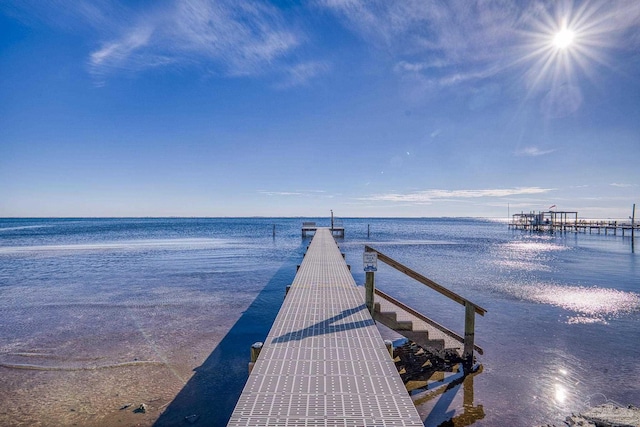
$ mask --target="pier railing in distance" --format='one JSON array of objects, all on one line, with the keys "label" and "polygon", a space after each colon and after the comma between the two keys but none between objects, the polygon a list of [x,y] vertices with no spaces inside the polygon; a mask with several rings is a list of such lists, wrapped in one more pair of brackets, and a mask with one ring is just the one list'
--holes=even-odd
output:
[{"label": "pier railing in distance", "polygon": [[[410,277],[465,307],[465,329],[463,342],[464,346],[463,353],[463,357],[468,364],[472,364],[474,348],[479,349],[475,344],[475,313],[484,316],[487,310],[452,291],[442,286],[412,269],[404,265],[373,248],[369,246],[365,246],[365,252],[373,252],[377,254],[377,259],[392,267]],[[451,336],[457,339],[462,338],[450,330],[446,330]],[[438,329],[444,328],[438,324]]]}]

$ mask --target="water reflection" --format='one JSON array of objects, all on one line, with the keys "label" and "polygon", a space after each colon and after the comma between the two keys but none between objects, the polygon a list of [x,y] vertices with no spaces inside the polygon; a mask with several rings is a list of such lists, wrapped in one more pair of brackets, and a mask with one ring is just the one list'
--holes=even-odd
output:
[{"label": "water reflection", "polygon": [[562,419],[569,413],[579,411],[584,407],[587,393],[584,389],[584,380],[593,375],[582,367],[579,360],[567,353],[558,350],[550,351],[551,350],[542,353],[547,362],[537,367],[538,374],[532,392],[534,400],[541,408],[545,408],[545,412],[557,419]]},{"label": "water reflection", "polygon": [[528,284],[513,283],[501,286],[502,290],[519,299],[538,303],[554,305],[573,313],[567,317],[567,323],[571,324],[582,323],[580,324],[599,323],[607,324],[608,319],[624,314],[640,310],[640,295],[636,293],[597,287],[569,286],[544,283]]},{"label": "water reflection", "polygon": [[519,271],[552,271],[551,266],[552,255],[556,252],[567,251],[568,247],[549,241],[540,236],[534,240],[515,241],[502,244],[495,248],[495,252],[494,263],[499,267],[505,269]]},{"label": "water reflection", "polygon": [[567,391],[565,387],[560,384],[555,384],[555,391],[554,398],[557,403],[562,404],[566,401],[567,397]]},{"label": "water reflection", "polygon": [[501,271],[511,276],[509,280],[492,284],[495,290],[512,296],[520,300],[559,307],[570,312],[565,319],[567,324],[591,324],[596,323],[607,324],[614,317],[640,310],[640,294],[628,291],[599,286],[609,284],[599,280],[590,286],[555,283],[555,278],[567,268],[567,263],[575,262],[576,257],[560,257],[561,253],[574,250],[573,248],[556,243],[548,236],[536,236],[493,246],[493,264],[499,266]]},{"label": "water reflection", "polygon": [[[484,370],[481,364],[476,371],[466,374],[459,367],[459,372],[449,375],[443,372],[437,372],[430,378],[431,382],[421,391],[413,391],[413,400],[421,416],[425,417],[424,426],[451,427],[462,427],[471,425],[485,417],[484,406],[474,402],[474,378]],[[460,390],[462,390],[462,403],[460,406],[459,397]]]}]

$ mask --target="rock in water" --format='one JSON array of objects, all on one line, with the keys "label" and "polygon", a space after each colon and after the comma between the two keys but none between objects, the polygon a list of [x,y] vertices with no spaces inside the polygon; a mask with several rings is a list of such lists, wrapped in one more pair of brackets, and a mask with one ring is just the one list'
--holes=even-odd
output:
[{"label": "rock in water", "polygon": [[565,424],[571,427],[596,427],[596,425],[585,418],[579,415],[572,414],[572,415],[567,417],[565,421]]},{"label": "rock in water", "polygon": [[132,412],[137,413],[146,413],[147,409],[147,406],[143,403],[142,403]]},{"label": "rock in water", "polygon": [[193,424],[197,422],[199,417],[198,415],[194,414],[193,415],[187,416],[186,415],[185,419],[188,423]]},{"label": "rock in water", "polygon": [[640,408],[632,406],[622,407],[609,403],[592,408],[580,414],[583,417],[599,426],[606,427],[635,427],[640,426]]}]

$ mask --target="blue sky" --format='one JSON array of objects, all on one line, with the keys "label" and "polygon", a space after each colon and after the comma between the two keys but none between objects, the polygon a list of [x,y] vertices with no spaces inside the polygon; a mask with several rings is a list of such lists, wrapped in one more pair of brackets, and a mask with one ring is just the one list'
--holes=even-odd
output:
[{"label": "blue sky", "polygon": [[502,216],[523,210],[577,210],[581,217],[627,218],[640,195],[640,1],[573,2],[325,0],[264,2],[235,0],[131,1],[5,0],[0,2],[0,216],[326,216],[331,208],[339,216]]}]

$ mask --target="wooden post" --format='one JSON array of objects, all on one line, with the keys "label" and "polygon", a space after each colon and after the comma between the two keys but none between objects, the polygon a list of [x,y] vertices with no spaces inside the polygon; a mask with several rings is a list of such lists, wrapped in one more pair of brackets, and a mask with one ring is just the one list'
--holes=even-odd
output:
[{"label": "wooden post", "polygon": [[473,363],[474,342],[475,316],[475,307],[471,302],[467,301],[465,303],[465,325],[464,344],[463,357],[465,360],[465,365],[470,368]]},{"label": "wooden post", "polygon": [[367,228],[367,237],[369,240],[370,236],[370,226],[368,223]]},{"label": "wooden post", "polygon": [[394,349],[393,345],[393,341],[389,340],[384,340],[385,345],[392,359],[393,359],[393,353]]},{"label": "wooden post", "polygon": [[632,253],[634,252],[634,248],[635,228],[635,209],[636,205],[634,202],[632,210],[631,225],[631,237],[632,249]]},{"label": "wooden post", "polygon": [[263,342],[255,342],[251,347],[251,351],[250,362],[248,366],[248,370],[250,375],[255,364],[263,346]]},{"label": "wooden post", "polygon": [[374,297],[375,287],[374,272],[366,272],[365,290],[366,296],[366,304],[367,308],[373,317],[374,311]]}]

